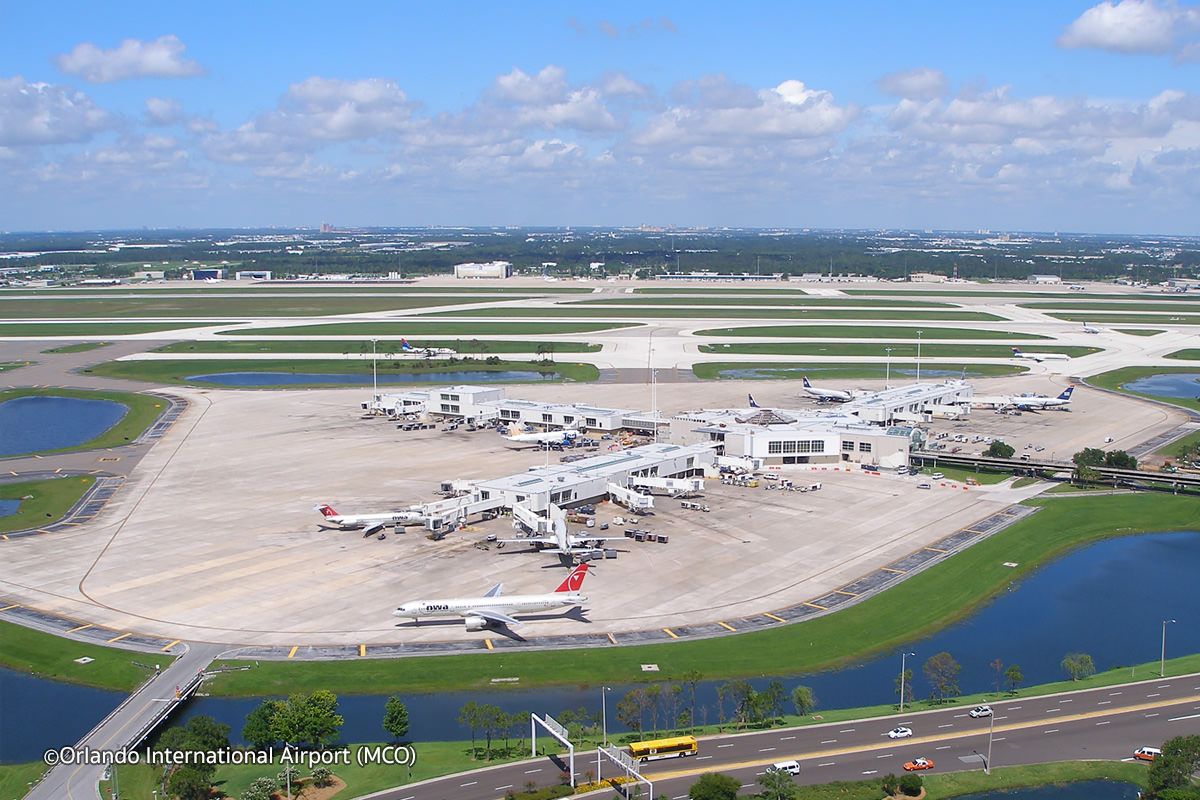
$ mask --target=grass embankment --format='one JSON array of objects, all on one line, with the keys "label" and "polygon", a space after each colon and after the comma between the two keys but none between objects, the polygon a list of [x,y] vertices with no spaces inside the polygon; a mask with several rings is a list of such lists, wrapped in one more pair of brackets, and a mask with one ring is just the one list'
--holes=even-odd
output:
[{"label": "grass embankment", "polygon": [[921,330],[921,340],[942,339],[985,340],[992,339],[1015,340],[1038,340],[1051,338],[1040,335],[997,330],[951,327],[920,328],[903,326],[872,325],[864,326],[838,325],[782,325],[776,326],[738,327],[698,330],[695,335],[701,336],[724,337],[733,336],[767,338],[833,338],[907,339],[915,342]]},{"label": "grass embankment", "polygon": [[[707,380],[796,380],[805,375],[845,379],[885,379],[889,368],[885,363],[865,363],[841,364],[834,362],[808,364],[780,362],[705,362],[692,365],[693,373],[699,378]],[[922,363],[922,374],[953,372],[957,378],[965,371],[967,377],[1010,376],[1027,372],[1028,368],[1022,365],[1004,364]],[[901,370],[915,370],[916,362],[894,361],[890,366],[891,378],[897,381],[911,380],[914,376]],[[754,370],[752,375],[725,374],[733,370],[742,371]]]},{"label": "grass embankment", "polygon": [[1188,349],[1179,350],[1168,354],[1164,357],[1171,359],[1184,360],[1200,360],[1200,349],[1196,348],[1190,348]]},{"label": "grass embankment", "polygon": [[[700,346],[700,351],[705,353],[842,356],[879,356],[884,354],[884,348],[891,348],[893,358],[915,358],[918,349],[915,342],[882,342],[878,343],[836,342],[818,342],[797,343],[735,343],[705,344]],[[921,355],[927,357],[962,357],[1011,358],[1013,345],[983,344],[946,344],[926,343],[921,346]],[[1099,352],[1101,348],[1080,346],[1020,345],[1021,350],[1031,353],[1061,353],[1073,358]]]},{"label": "grass embankment", "polygon": [[519,318],[530,317],[551,318],[576,317],[621,318],[625,317],[644,318],[761,318],[784,319],[844,319],[848,320],[891,319],[966,321],[1003,321],[1004,318],[986,312],[960,311],[927,311],[900,309],[894,311],[878,309],[779,309],[699,308],[691,307],[669,308],[586,307],[579,305],[559,305],[551,307],[505,307],[433,312],[425,314],[422,318],[450,315],[461,317],[494,317],[501,316]]},{"label": "grass embankment", "polygon": [[531,295],[593,293],[592,287],[544,287],[458,286],[418,286],[388,283],[328,284],[306,284],[256,283],[170,287],[130,284],[107,288],[89,287],[0,288],[0,296],[7,294],[34,294],[96,297],[101,298],[126,294],[142,295],[201,294],[214,296],[231,295],[249,296],[280,293],[313,294],[361,293],[402,295],[417,294],[473,295],[478,294]]},{"label": "grass embankment", "polygon": [[[277,373],[281,375],[297,373],[352,375],[365,376],[364,385],[371,384],[372,366],[369,361],[357,360],[161,360],[141,360],[137,361],[112,361],[97,365],[86,371],[102,376],[162,384],[175,384],[230,389],[272,389],[337,388],[338,384],[319,383],[313,384],[289,383],[237,386],[194,380],[190,376],[240,372]],[[408,385],[425,382],[420,379],[422,372],[454,373],[468,371],[530,371],[557,374],[559,380],[592,381],[598,377],[598,369],[590,364],[511,361],[488,363],[480,361],[382,361],[378,363],[378,376],[410,374],[418,377]],[[431,378],[428,383],[446,383],[447,377]],[[402,384],[387,384],[393,388]]]},{"label": "grass embankment", "polygon": [[[154,352],[177,353],[316,353],[371,354],[373,343],[369,340],[350,341],[344,340],[277,340],[215,340],[176,342],[157,348]],[[539,347],[546,347],[549,353],[580,352],[598,352],[601,345],[582,342],[496,340],[449,339],[441,340],[413,339],[408,342],[414,349],[433,348],[450,348],[463,355],[475,356],[502,353],[536,353]],[[387,354],[400,354],[402,350],[400,342],[379,340],[374,350],[381,359]]]},{"label": "grass embankment", "polygon": [[726,298],[705,296],[697,297],[632,297],[569,301],[571,307],[600,304],[617,306],[678,305],[705,306],[740,305],[754,305],[806,307],[871,307],[920,308],[955,308],[954,304],[943,302],[902,299],[898,300],[811,296],[772,297],[768,296],[748,297],[743,295],[735,298]]},{"label": "grass embankment", "polygon": [[257,328],[223,331],[223,335],[238,336],[338,336],[342,335],[363,336],[454,336],[467,337],[483,335],[545,335],[587,333],[633,327],[638,327],[638,323],[608,323],[476,322],[465,323],[417,321],[413,322],[375,322],[335,323],[269,328]]},{"label": "grass embankment", "polygon": [[1153,336],[1163,333],[1164,331],[1160,329],[1144,329],[1138,328],[1136,329],[1116,329],[1118,333],[1137,336]]},{"label": "grass embankment", "polygon": [[1200,429],[1178,439],[1158,449],[1155,454],[1168,457],[1171,461],[1180,458],[1181,453],[1190,452],[1198,445],[1200,445]]},{"label": "grass embankment", "polygon": [[40,761],[31,763],[21,764],[0,765],[0,797],[6,800],[24,797],[29,792],[31,784],[40,779],[43,772],[47,770],[46,765]]},{"label": "grass embankment", "polygon": [[930,476],[936,472],[942,473],[945,480],[956,481],[964,484],[967,479],[972,479],[981,484],[997,484],[1012,477],[1011,472],[1005,472],[983,469],[977,471],[962,467],[944,466],[926,467],[921,470],[922,475]]},{"label": "grass embankment", "polygon": [[13,370],[30,365],[35,362],[24,361],[22,362],[0,362],[0,372],[4,372]]},{"label": "grass embankment", "polygon": [[[1036,514],[872,598],[843,611],[803,623],[708,640],[674,642],[670,644],[536,652],[494,652],[455,656],[432,656],[406,660],[365,659],[348,662],[261,662],[251,669],[224,674],[214,679],[209,691],[225,695],[267,695],[326,688],[339,692],[428,692],[488,687],[493,677],[520,677],[519,688],[547,685],[597,685],[610,682],[628,683],[647,680],[639,665],[657,662],[661,670],[652,677],[669,681],[695,668],[707,679],[764,675],[793,675],[846,665],[931,633],[963,617],[1040,565],[1075,547],[1108,537],[1145,531],[1194,530],[1200,523],[1200,506],[1193,498],[1137,494],[1076,499],[1068,503],[1050,500],[1028,501],[1043,508]],[[1017,569],[1003,566],[1007,561],[1019,563]]]},{"label": "grass embankment", "polygon": [[[1087,382],[1095,386],[1134,396],[1141,397],[1197,411],[1200,411],[1200,401],[1194,398],[1174,398],[1154,395],[1129,389],[1124,385],[1145,377],[1164,374],[1185,374],[1200,373],[1200,367],[1182,367],[1125,367],[1088,377]],[[1200,395],[1200,383],[1197,383],[1197,395]]]},{"label": "grass embankment", "polygon": [[[1020,303],[1020,307],[1036,309],[1051,309],[1063,311],[1080,310],[1078,311],[1117,312],[1125,313],[1134,312],[1143,312],[1186,313],[1197,310],[1170,303],[1138,302],[1108,302],[1085,301],[1081,302],[1048,302]],[[1200,302],[1194,304],[1200,307]]]},{"label": "grass embankment", "polygon": [[38,452],[42,454],[72,452],[121,446],[135,440],[167,409],[168,402],[160,398],[135,393],[110,390],[85,390],[54,388],[18,388],[0,391],[0,402],[22,397],[37,396],[63,397],[93,400],[106,400],[124,405],[128,410],[118,422],[95,438],[76,446]]},{"label": "grass embankment", "polygon": [[[0,665],[18,671],[50,679],[111,690],[129,692],[145,680],[152,669],[134,665],[135,661],[152,661],[165,667],[174,658],[163,653],[151,655],[80,642],[27,628],[21,625],[0,621],[0,638],[5,644],[0,650]],[[81,665],[74,660],[87,656],[94,660]]]},{"label": "grass embankment", "polygon": [[161,332],[200,327],[206,327],[208,323],[183,322],[179,323],[127,323],[119,322],[75,323],[71,322],[55,323],[13,323],[0,321],[0,337],[21,337],[36,338],[74,336],[111,336]]},{"label": "grass embankment", "polygon": [[[998,290],[991,291],[986,289],[961,291],[946,289],[908,290],[856,289],[843,289],[842,292],[849,295],[868,295],[881,296],[888,295],[911,296],[939,296],[992,297],[1044,299],[1049,298],[1057,299],[1062,298],[1077,301],[1081,299],[1081,294],[1077,292],[1049,291],[1026,291]],[[1196,298],[1182,295],[1148,294],[1107,294],[1092,296],[1098,300],[1124,299],[1148,301],[1153,300],[1188,300]],[[1086,292],[1082,297],[1087,298]]]},{"label": "grass embankment", "polygon": [[1101,326],[1109,326],[1115,324],[1140,324],[1159,325],[1166,324],[1189,325],[1200,325],[1200,315],[1184,313],[1185,309],[1177,309],[1175,314],[1128,313],[1098,312],[1088,314],[1080,313],[1051,313],[1047,315],[1061,320],[1075,322],[1085,322]]},{"label": "grass embankment", "polygon": [[31,529],[48,525],[62,518],[94,483],[95,479],[90,476],[77,476],[16,483],[0,483],[0,499],[21,501],[15,513],[0,517],[0,533]]},{"label": "grass embankment", "polygon": [[109,345],[109,342],[81,342],[60,346],[41,351],[43,354],[64,354],[85,352],[101,348]]},{"label": "grass embankment", "polygon": [[146,297],[79,297],[63,298],[43,297],[12,299],[0,297],[0,319],[118,317],[160,317],[164,316],[209,317],[319,316],[419,308],[468,303],[492,302],[522,298],[518,296],[500,298],[420,296],[366,297],[332,297],[314,296],[294,297],[233,295],[222,297],[187,296],[183,297],[158,296]]}]

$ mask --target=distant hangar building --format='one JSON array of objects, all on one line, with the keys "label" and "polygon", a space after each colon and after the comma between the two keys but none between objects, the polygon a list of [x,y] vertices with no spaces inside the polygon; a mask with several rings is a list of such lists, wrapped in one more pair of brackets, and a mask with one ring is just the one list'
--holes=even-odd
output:
[{"label": "distant hangar building", "polygon": [[454,265],[454,277],[460,279],[505,279],[511,277],[513,273],[511,262],[497,260],[484,263],[471,262]]}]

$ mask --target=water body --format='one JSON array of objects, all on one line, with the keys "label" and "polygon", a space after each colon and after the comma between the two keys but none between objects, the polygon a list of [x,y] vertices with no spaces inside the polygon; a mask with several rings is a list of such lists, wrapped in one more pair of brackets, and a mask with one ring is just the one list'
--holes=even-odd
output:
[{"label": "water body", "polygon": [[21,501],[18,499],[0,499],[0,517],[9,516],[16,513],[19,507]]},{"label": "water body", "polygon": [[1122,388],[1141,393],[1159,397],[1180,398],[1200,398],[1200,373],[1164,373],[1145,377],[1123,384]]},{"label": "water body", "polygon": [[[281,372],[228,372],[187,376],[186,380],[227,386],[250,387],[317,384],[366,386],[373,385],[372,373],[303,373]],[[512,370],[508,371],[471,370],[467,371],[444,371],[378,375],[378,384],[529,382],[558,380],[561,376],[555,371],[544,372]]]},{"label": "water body", "polygon": [[72,447],[82,444],[102,434],[122,419],[128,411],[128,406],[113,401],[50,396],[17,397],[0,404],[0,457]]},{"label": "water body", "polygon": [[[829,367],[777,368],[740,368],[721,370],[718,377],[726,379],[797,379],[806,375],[832,371],[839,371],[844,368],[838,365]],[[931,368],[927,369],[923,368],[920,372],[921,377],[960,377],[964,374],[962,370],[952,370]],[[891,374],[901,376],[916,376],[917,372],[915,368],[892,368]],[[977,372],[967,369],[965,373],[967,377],[979,376]],[[878,377],[883,377],[882,371]]]},{"label": "water body", "polygon": [[959,796],[959,800],[1137,800],[1140,796],[1140,789],[1136,785],[1120,782],[1100,780],[1096,781],[1081,781],[1064,784],[999,791],[984,792]]},{"label": "water body", "polygon": [[124,699],[124,693],[78,686],[44,679],[0,668],[0,709],[4,722],[0,727],[0,763],[20,763],[39,760],[45,749],[75,743]]},{"label": "water body", "polygon": [[[931,636],[853,667],[811,675],[780,678],[789,692],[798,683],[812,687],[822,708],[851,707],[895,702],[894,685],[902,649],[918,655],[909,661],[918,698],[928,696],[928,685],[920,671],[923,660],[942,650],[950,652],[961,664],[960,687],[964,693],[990,690],[994,679],[989,663],[998,658],[1021,667],[1028,685],[1064,679],[1060,663],[1066,652],[1079,651],[1092,654],[1098,670],[1153,660],[1159,654],[1160,618],[1200,619],[1200,593],[1194,591],[1195,575],[1200,574],[1200,532],[1147,534],[1106,540],[1073,552],[1031,574],[967,618]],[[456,740],[470,737],[455,721],[458,709],[468,701],[496,704],[508,712],[533,711],[555,715],[565,709],[585,708],[595,714],[601,710],[599,688],[563,688],[403,695],[410,713],[410,736],[416,741]],[[340,695],[339,712],[345,717],[344,741],[380,741],[384,696]],[[231,726],[236,741],[247,713],[261,700],[201,697],[190,702],[178,719],[206,713]],[[46,720],[77,719],[75,702],[58,700],[59,683],[28,678],[37,684],[40,713]],[[1175,624],[1168,629],[1168,655],[1200,651],[1200,624]],[[56,725],[45,724],[41,740],[30,734],[22,738],[25,756],[74,741]],[[697,686],[698,722],[717,723],[717,687],[724,681],[707,681]],[[624,731],[613,713],[616,702],[633,686],[615,686],[608,700],[609,731]],[[761,677],[750,682],[761,690],[771,679]],[[1147,621],[1146,608],[1155,609],[1153,618]]]}]

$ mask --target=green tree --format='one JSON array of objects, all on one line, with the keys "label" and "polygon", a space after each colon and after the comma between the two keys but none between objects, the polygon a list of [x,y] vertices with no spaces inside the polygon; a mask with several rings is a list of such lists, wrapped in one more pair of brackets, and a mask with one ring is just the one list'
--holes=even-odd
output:
[{"label": "green tree", "polygon": [[1095,674],[1095,667],[1093,659],[1089,654],[1083,653],[1069,653],[1062,659],[1061,666],[1073,681],[1077,681]]},{"label": "green tree", "polygon": [[469,728],[471,736],[471,750],[472,758],[475,758],[475,752],[476,734],[479,728],[480,720],[479,705],[474,701],[469,701],[460,708],[457,718],[457,722],[461,726]]},{"label": "green tree", "polygon": [[1086,448],[1075,453],[1072,458],[1073,463],[1080,467],[1095,467],[1104,465],[1105,461],[1105,452],[1099,448]]},{"label": "green tree", "polygon": [[1163,743],[1162,754],[1153,761],[1147,773],[1148,798],[1152,800],[1170,800],[1170,794],[1182,790],[1194,790],[1191,776],[1200,769],[1200,735],[1177,736]]},{"label": "green tree", "polygon": [[1001,687],[1003,679],[1004,667],[1002,660],[997,658],[988,664],[994,672],[994,688],[997,693],[1001,692]]},{"label": "green tree", "polygon": [[815,695],[811,687],[799,685],[792,690],[791,697],[796,714],[800,716],[806,716],[814,710],[817,704]]},{"label": "green tree", "polygon": [[886,796],[894,796],[899,793],[899,781],[896,775],[888,773],[890,774],[884,776],[881,787]]},{"label": "green tree", "polygon": [[700,672],[695,670],[689,670],[681,675],[681,680],[688,686],[690,707],[689,712],[689,728],[694,728],[696,722],[697,700],[697,689],[698,683],[702,680],[702,676]]},{"label": "green tree", "polygon": [[290,744],[299,744],[314,747],[322,747],[335,741],[344,722],[344,718],[337,713],[337,696],[327,690],[317,690],[309,694],[297,693],[289,697],[272,719],[272,728],[277,740]]},{"label": "green tree", "polygon": [[1108,467],[1120,469],[1136,470],[1138,465],[1137,459],[1121,449],[1116,451],[1110,451],[1105,454],[1104,465]]},{"label": "green tree", "polygon": [[642,718],[641,714],[642,704],[641,698],[643,693],[640,688],[635,688],[623,696],[616,705],[616,717],[620,723],[628,727],[631,731],[640,732],[642,728]]},{"label": "green tree", "polygon": [[497,734],[502,732],[507,722],[507,715],[497,706],[490,704],[483,704],[478,707],[479,725],[485,737],[485,758],[490,761],[492,754],[492,743]]},{"label": "green tree", "polygon": [[778,680],[772,680],[760,695],[761,707],[768,722],[773,722],[782,715],[786,695],[782,682]]},{"label": "green tree", "polygon": [[319,788],[323,788],[332,784],[332,771],[325,767],[319,766],[313,769],[311,776],[314,785]]},{"label": "green tree", "polygon": [[983,453],[984,457],[1010,459],[1015,455],[1015,448],[1000,440],[994,440]]},{"label": "green tree", "polygon": [[796,800],[800,794],[791,774],[781,770],[767,770],[758,780],[759,785],[763,788],[763,792],[758,795],[763,800]]},{"label": "green tree", "polygon": [[212,787],[210,775],[192,765],[184,765],[173,769],[167,781],[166,788],[169,794],[181,800],[207,800],[211,792]]},{"label": "green tree", "polygon": [[289,764],[283,766],[283,769],[276,775],[275,784],[277,789],[286,791],[296,786],[299,776],[298,770],[293,766]]},{"label": "green tree", "polygon": [[1102,475],[1098,470],[1091,466],[1079,465],[1073,471],[1072,476],[1073,480],[1084,486],[1098,483],[1101,479]]},{"label": "green tree", "polygon": [[383,729],[396,741],[405,737],[409,730],[409,718],[407,708],[399,696],[390,696],[386,702],[382,724]]},{"label": "green tree", "polygon": [[943,651],[930,657],[923,665],[923,672],[931,687],[933,700],[940,701],[959,695],[958,678],[961,668],[957,661],[947,652]]},{"label": "green tree", "polygon": [[242,796],[242,800],[271,800],[275,789],[275,782],[266,776],[257,778],[249,784]]},{"label": "green tree", "polygon": [[913,673],[911,669],[907,668],[894,680],[895,693],[899,696],[909,701],[915,701],[916,699],[913,689],[912,678],[913,680]]},{"label": "green tree", "polygon": [[1005,683],[1009,691],[1015,693],[1023,682],[1024,677],[1022,671],[1018,665],[1013,664],[1008,666],[1004,673]]},{"label": "green tree", "polygon": [[900,790],[904,795],[912,797],[918,796],[921,792],[923,782],[920,776],[916,774],[910,773],[901,777],[899,781],[899,786]]},{"label": "green tree", "polygon": [[248,742],[256,749],[265,749],[271,747],[279,740],[275,733],[274,718],[284,704],[280,700],[266,699],[246,716],[245,723],[242,730],[242,738]]},{"label": "green tree", "polygon": [[705,773],[690,787],[688,795],[690,800],[736,800],[740,786],[740,782],[732,777],[718,773]]}]

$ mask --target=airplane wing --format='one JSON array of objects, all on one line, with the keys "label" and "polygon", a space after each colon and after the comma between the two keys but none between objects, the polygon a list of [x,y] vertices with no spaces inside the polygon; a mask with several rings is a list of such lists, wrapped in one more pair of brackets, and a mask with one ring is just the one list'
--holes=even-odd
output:
[{"label": "airplane wing", "polygon": [[373,534],[378,532],[388,525],[384,522],[376,522],[366,527],[363,532],[363,537],[365,538],[370,536]]},{"label": "airplane wing", "polygon": [[522,624],[514,618],[497,611],[489,609],[472,609],[464,612],[463,616],[477,616],[491,621],[500,623],[509,626],[516,626]]},{"label": "airplane wing", "polygon": [[488,591],[484,596],[487,597],[500,597],[502,590],[502,583],[498,583],[490,589]]}]

